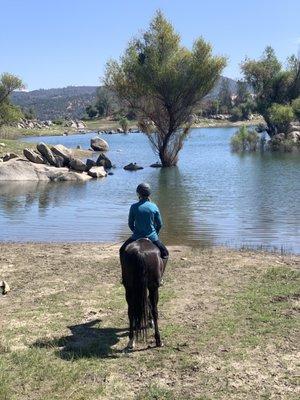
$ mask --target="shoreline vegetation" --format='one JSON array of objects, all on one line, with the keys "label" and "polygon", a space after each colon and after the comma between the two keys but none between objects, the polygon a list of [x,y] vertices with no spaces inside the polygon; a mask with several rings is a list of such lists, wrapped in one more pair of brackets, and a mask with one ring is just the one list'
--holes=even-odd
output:
[{"label": "shoreline vegetation", "polygon": [[249,250],[234,250],[222,247],[198,249],[182,246],[170,246],[170,260],[167,266],[164,286],[160,288],[159,312],[161,333],[165,346],[158,349],[153,347],[154,341],[150,330],[147,344],[140,342],[135,352],[123,353],[128,338],[127,311],[123,287],[120,282],[120,269],[117,245],[89,243],[0,243],[0,280],[5,280],[12,289],[8,294],[0,297],[2,325],[0,343],[0,398],[24,400],[30,398],[47,400],[69,398],[112,399],[232,399],[275,398],[297,400],[297,316],[299,312],[299,270],[300,256]]},{"label": "shoreline vegetation", "polygon": [[[25,147],[30,148],[34,148],[35,144],[26,142],[22,142],[22,138],[33,136],[41,137],[46,136],[61,136],[65,134],[71,135],[82,134],[82,130],[53,125],[47,129],[27,129],[12,127],[3,127],[0,131],[0,157],[9,152],[22,152]],[[233,122],[226,120],[219,120],[204,118],[192,126],[192,128],[215,128],[219,127],[222,128],[239,127],[244,125],[249,126],[257,125],[262,122],[262,118],[259,117],[251,120]],[[88,133],[102,131],[117,130],[120,126],[118,121],[112,121],[108,119],[94,119],[96,120],[84,121],[86,128],[84,129],[84,133]],[[137,129],[137,121],[129,121],[129,128],[133,129]],[[2,142],[5,146],[1,146]],[[115,134],[121,134],[116,132]]]}]

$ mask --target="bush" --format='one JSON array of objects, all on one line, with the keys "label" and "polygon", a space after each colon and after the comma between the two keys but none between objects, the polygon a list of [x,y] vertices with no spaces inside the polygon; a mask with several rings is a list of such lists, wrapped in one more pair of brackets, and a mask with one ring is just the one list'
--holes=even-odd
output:
[{"label": "bush", "polygon": [[231,120],[234,121],[238,121],[242,120],[242,112],[240,108],[238,107],[234,107],[233,109],[232,107],[231,114]]},{"label": "bush", "polygon": [[123,131],[126,132],[128,131],[128,127],[129,123],[126,117],[121,117],[119,121],[119,123]]},{"label": "bush", "polygon": [[259,142],[259,136],[256,131],[247,129],[246,126],[243,126],[232,136],[231,141],[231,147],[232,151],[237,152],[252,152],[257,150]]},{"label": "bush", "polygon": [[292,103],[292,106],[294,114],[299,121],[300,121],[300,97],[296,98]]},{"label": "bush", "polygon": [[283,105],[275,103],[269,108],[268,112],[270,121],[276,128],[279,134],[280,133],[282,132],[287,134],[290,123],[293,121],[294,115],[293,108],[289,105]]}]

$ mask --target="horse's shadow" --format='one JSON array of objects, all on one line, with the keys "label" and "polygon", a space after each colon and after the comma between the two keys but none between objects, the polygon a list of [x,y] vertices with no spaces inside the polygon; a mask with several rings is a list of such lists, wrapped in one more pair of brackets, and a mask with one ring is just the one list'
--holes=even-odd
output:
[{"label": "horse's shadow", "polygon": [[54,339],[39,339],[31,346],[41,348],[57,348],[56,353],[58,356],[65,360],[72,360],[82,358],[91,358],[95,357],[100,358],[114,358],[118,356],[119,351],[112,348],[122,337],[127,336],[128,329],[122,328],[98,328],[94,326],[102,321],[98,319],[84,323],[67,327],[71,330],[71,335],[61,337]]}]

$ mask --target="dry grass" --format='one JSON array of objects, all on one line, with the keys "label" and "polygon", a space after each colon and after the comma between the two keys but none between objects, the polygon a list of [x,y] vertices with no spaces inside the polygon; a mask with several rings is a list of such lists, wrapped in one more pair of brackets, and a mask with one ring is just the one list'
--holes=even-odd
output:
[{"label": "dry grass", "polygon": [[236,251],[219,248],[203,250],[184,248],[172,248],[164,286],[160,290],[160,326],[165,348],[153,349],[154,340],[150,338],[147,345],[141,342],[136,352],[128,354],[121,352],[127,341],[127,319],[123,288],[120,283],[120,275],[117,248],[91,244],[0,244],[0,278],[8,281],[13,291],[0,299],[1,311],[0,370],[0,400],[107,399],[252,399],[299,399],[296,383],[297,339],[297,316],[299,312],[299,257],[250,251]]}]

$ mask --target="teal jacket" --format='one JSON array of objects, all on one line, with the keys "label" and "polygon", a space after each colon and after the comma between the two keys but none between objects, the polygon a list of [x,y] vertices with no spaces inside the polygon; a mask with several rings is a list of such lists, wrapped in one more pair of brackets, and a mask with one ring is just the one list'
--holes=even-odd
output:
[{"label": "teal jacket", "polygon": [[130,229],[133,233],[132,237],[135,241],[140,238],[148,238],[153,242],[158,240],[158,235],[160,230],[162,226],[162,221],[159,209],[156,205],[148,200],[144,199],[134,204],[130,207],[128,223]]}]

